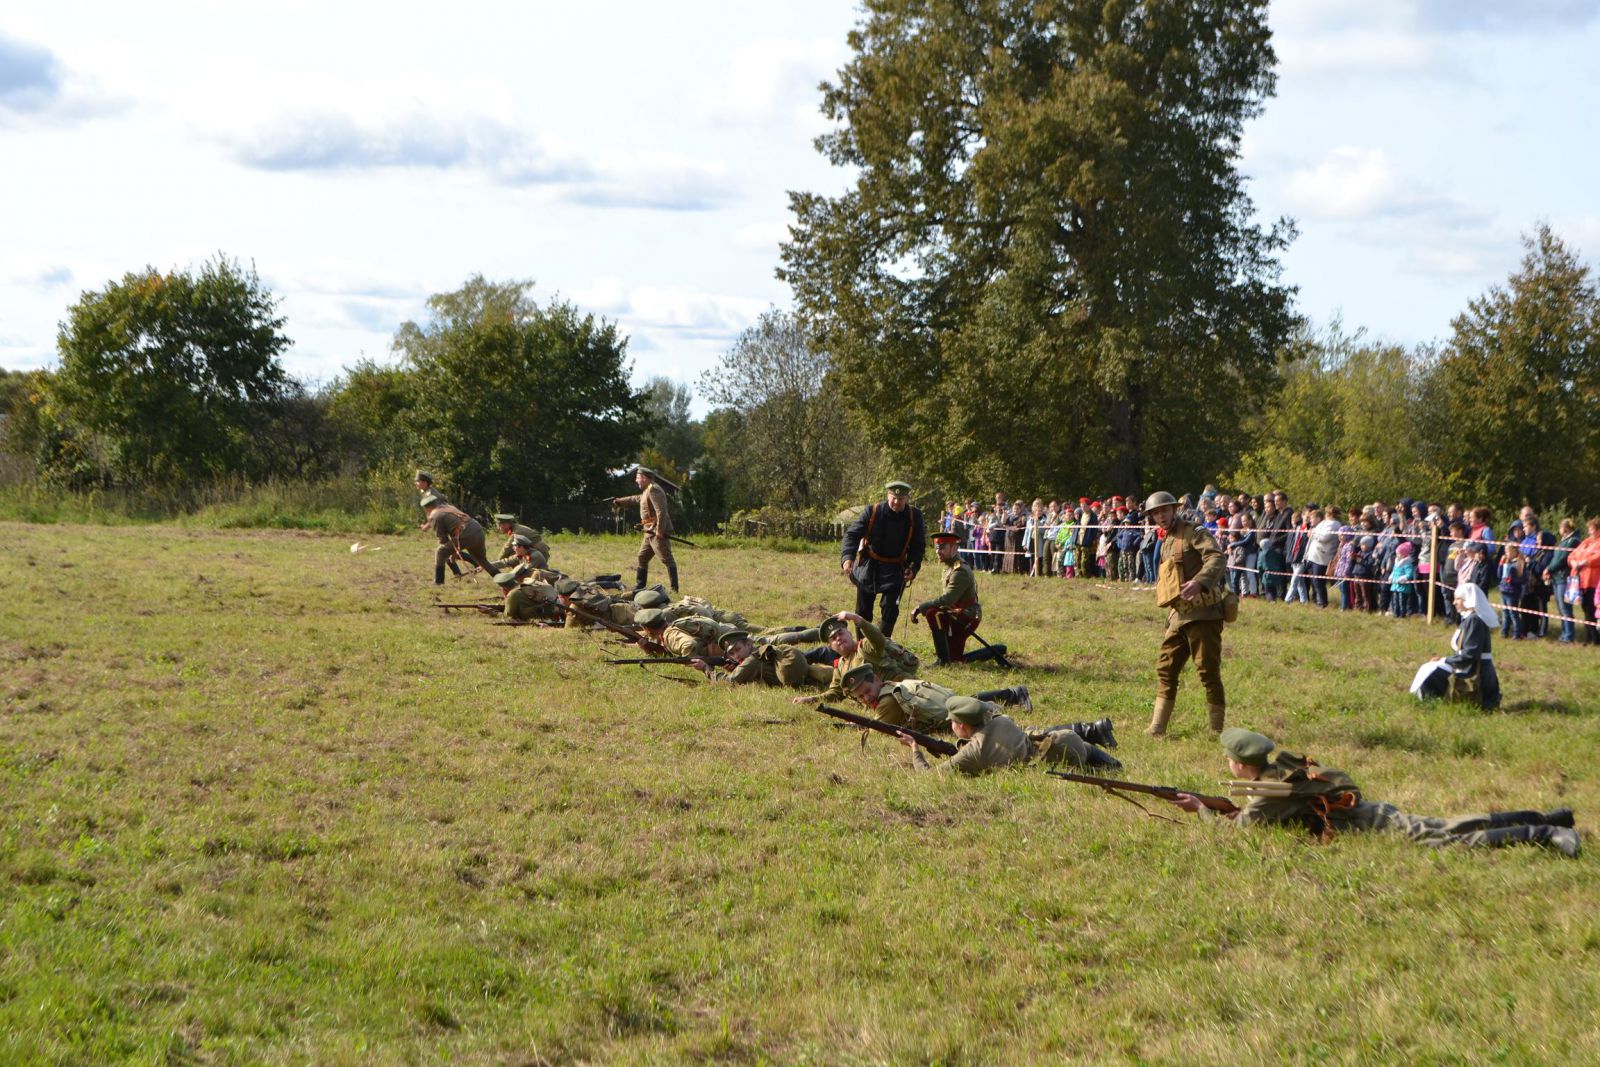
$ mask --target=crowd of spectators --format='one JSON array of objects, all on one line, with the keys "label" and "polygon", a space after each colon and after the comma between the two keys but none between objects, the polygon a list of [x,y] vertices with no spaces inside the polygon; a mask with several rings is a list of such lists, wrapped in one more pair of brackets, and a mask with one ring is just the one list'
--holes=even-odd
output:
[{"label": "crowd of spectators", "polygon": [[[1600,645],[1596,617],[1600,602],[1600,518],[1582,524],[1566,517],[1547,527],[1532,507],[1525,507],[1497,538],[1492,509],[1403,499],[1391,505],[1382,501],[1345,508],[1314,503],[1294,507],[1283,492],[1225,495],[1208,485],[1202,493],[1179,498],[1183,517],[1212,531],[1227,556],[1230,587],[1241,597],[1390,614],[1399,619],[1426,613],[1431,579],[1436,617],[1455,623],[1452,590],[1465,581],[1499,596],[1504,638],[1541,638]],[[1155,584],[1160,531],[1144,522],[1139,499],[1033,500],[1030,507],[996,492],[993,504],[951,502],[941,515],[940,528],[962,534],[961,555],[975,570]]]}]

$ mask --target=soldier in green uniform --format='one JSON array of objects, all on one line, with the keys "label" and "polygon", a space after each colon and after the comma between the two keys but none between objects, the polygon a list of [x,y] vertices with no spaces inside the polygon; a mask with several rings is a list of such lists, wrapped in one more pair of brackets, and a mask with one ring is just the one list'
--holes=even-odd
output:
[{"label": "soldier in green uniform", "polygon": [[[879,677],[888,681],[897,681],[913,677],[921,668],[918,656],[889,638],[874,624],[855,612],[844,611],[829,618],[817,629],[820,639],[836,656],[829,685],[821,697],[807,696],[793,698],[795,703],[829,702],[843,699],[849,691],[843,680],[846,673],[858,665],[871,664]],[[859,640],[850,630],[849,623],[854,623],[860,636]]]},{"label": "soldier in green uniform", "polygon": [[516,621],[555,620],[562,614],[556,592],[549,584],[526,577],[530,572],[520,567],[514,570],[502,570],[493,577],[503,596],[502,617],[507,620]]},{"label": "soldier in green uniform", "polygon": [[636,483],[640,490],[639,494],[614,498],[610,502],[615,506],[638,505],[643,535],[637,559],[637,588],[643,588],[647,583],[649,561],[658,555],[667,569],[671,589],[676,592],[679,586],[677,566],[673,556],[669,536],[672,530],[668,499],[668,492],[675,494],[678,487],[655,472],[639,465],[635,472]]},{"label": "soldier in green uniform", "polygon": [[428,516],[419,528],[433,532],[438,540],[435,564],[435,584],[443,584],[445,566],[449,566],[455,574],[462,574],[456,560],[462,558],[483,569],[492,576],[498,569],[487,560],[484,530],[477,521],[446,502],[438,495],[430,492],[422,497],[421,504]]},{"label": "soldier in green uniform", "polygon": [[508,559],[516,554],[516,541],[519,536],[528,540],[529,553],[533,566],[543,569],[547,569],[550,552],[550,548],[539,531],[518,522],[516,515],[507,513],[497,513],[493,517],[501,533],[506,536],[507,540],[500,554],[500,559]]},{"label": "soldier in green uniform", "polygon": [[[1280,751],[1272,758],[1275,743],[1265,735],[1237,728],[1223,731],[1220,738],[1233,778],[1252,783],[1285,783],[1276,795],[1255,795],[1237,812],[1224,816],[1204,807],[1193,795],[1181,793],[1170,801],[1177,806],[1206,818],[1228,818],[1239,828],[1257,824],[1298,826],[1325,837],[1336,831],[1391,830],[1427,846],[1501,847],[1526,843],[1553,848],[1572,858],[1579,854],[1580,843],[1571,810],[1494,812],[1447,818],[1410,815],[1390,804],[1364,800],[1346,774],[1321,767],[1305,758]],[[1348,784],[1340,790],[1317,789],[1331,782]]]},{"label": "soldier in green uniform", "polygon": [[939,597],[917,604],[912,613],[912,622],[924,615],[929,623],[938,664],[960,663],[994,658],[1003,666],[1009,666],[1005,656],[1005,645],[986,645],[970,653],[965,652],[965,643],[977,630],[982,615],[974,573],[959,557],[958,546],[962,536],[953,532],[940,532],[932,536],[938,558],[943,565],[943,592]]},{"label": "soldier in green uniform", "polygon": [[913,764],[916,769],[975,776],[997,769],[1036,761],[1057,766],[1064,764],[1082,770],[1115,770],[1121,767],[1120,762],[1087,742],[1069,728],[1057,727],[1046,730],[1026,731],[993,705],[973,697],[957,697],[949,701],[948,714],[951,730],[958,739],[958,752],[936,768],[931,767],[917,742],[907,734],[900,734],[900,741],[912,749]]},{"label": "soldier in green uniform", "polygon": [[419,497],[425,497],[431,494],[438,496],[441,501],[446,499],[434,489],[434,479],[432,474],[427,471],[419,469],[414,473],[414,485],[419,493]]},{"label": "soldier in green uniform", "polygon": [[573,602],[593,615],[605,618],[619,625],[631,625],[635,618],[635,610],[630,598],[621,600],[608,596],[605,590],[590,583],[582,583],[569,577],[557,580],[553,586],[564,616],[564,626],[571,628],[582,628],[590,625],[589,620],[582,619],[567,609]]},{"label": "soldier in green uniform", "polygon": [[749,622],[743,615],[735,611],[719,608],[704,599],[696,597],[686,597],[674,605],[667,593],[658,587],[653,587],[636,591],[633,598],[636,606],[642,608],[660,608],[667,616],[669,622],[691,616],[701,616],[733,628],[749,628]]},{"label": "soldier in green uniform", "polygon": [[1226,703],[1221,674],[1222,642],[1226,596],[1226,559],[1211,533],[1182,519],[1171,493],[1155,492],[1145,501],[1144,512],[1149,522],[1163,529],[1156,592],[1157,605],[1169,611],[1166,630],[1157,661],[1158,689],[1152,720],[1147,732],[1152,736],[1164,735],[1175,704],[1182,668],[1192,658],[1207,696],[1209,727],[1215,734],[1224,728]]},{"label": "soldier in green uniform", "polygon": [[756,646],[748,632],[736,630],[723,635],[718,643],[729,664],[723,669],[715,669],[699,658],[692,663],[712,681],[739,684],[761,683],[768,686],[800,688],[810,684],[823,685],[831,675],[831,669],[808,663],[802,653],[794,646],[778,645]]},{"label": "soldier in green uniform", "polygon": [[[912,679],[890,682],[879,678],[871,664],[860,664],[844,675],[844,685],[855,701],[877,712],[877,718],[892,725],[903,725],[925,733],[937,732],[948,727],[949,704],[960,696],[952,690],[926,680]],[[1090,744],[1116,747],[1111,719],[1104,718],[1097,721],[1068,724],[1050,728],[1068,730]],[[1034,708],[1025,685],[973,694],[973,698],[989,704],[1011,706],[1030,712]]]},{"label": "soldier in green uniform", "polygon": [[660,608],[643,608],[634,615],[634,623],[653,646],[666,655],[700,657],[712,656],[721,639],[736,629],[699,615],[690,615],[674,620]]}]

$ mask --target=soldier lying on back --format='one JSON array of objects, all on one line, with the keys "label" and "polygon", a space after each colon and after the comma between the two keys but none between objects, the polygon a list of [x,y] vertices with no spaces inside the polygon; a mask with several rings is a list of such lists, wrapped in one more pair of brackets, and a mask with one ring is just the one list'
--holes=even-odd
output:
[{"label": "soldier lying on back", "polygon": [[1336,831],[1391,830],[1427,846],[1500,847],[1528,843],[1553,848],[1572,858],[1579,854],[1580,845],[1571,810],[1495,812],[1447,818],[1420,816],[1401,812],[1394,805],[1364,800],[1354,782],[1342,772],[1320,767],[1313,761],[1281,751],[1269,760],[1276,744],[1264,735],[1236,727],[1222,731],[1220,741],[1227,755],[1229,769],[1251,799],[1235,813],[1220,816],[1189,794],[1180,793],[1170,802],[1184,810],[1201,814],[1203,818],[1230,818],[1235,826],[1282,824],[1298,826],[1326,838]]},{"label": "soldier lying on back", "polygon": [[914,766],[918,769],[977,776],[998,768],[1037,761],[1053,765],[1067,764],[1080,769],[1118,769],[1121,762],[1084,740],[1072,727],[1056,727],[1045,730],[1026,731],[992,704],[973,697],[955,696],[947,704],[948,721],[959,745],[957,753],[936,768],[931,767],[914,739],[902,733],[900,742],[912,748]]}]

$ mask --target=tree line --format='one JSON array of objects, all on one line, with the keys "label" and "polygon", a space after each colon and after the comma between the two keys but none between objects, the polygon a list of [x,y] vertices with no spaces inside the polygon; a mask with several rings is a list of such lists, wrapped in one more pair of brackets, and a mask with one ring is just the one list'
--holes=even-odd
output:
[{"label": "tree line", "polygon": [[83,296],[61,326],[58,370],[4,377],[11,465],[65,487],[201,484],[216,477],[302,477],[427,465],[484,499],[526,509],[611,495],[618,471],[639,457],[686,484],[682,504],[692,525],[761,507],[818,519],[865,498],[890,473],[940,496],[1127,494],[1220,481],[1323,500],[1434,494],[1500,505],[1600,507],[1600,300],[1588,266],[1546,225],[1529,233],[1521,266],[1463,309],[1442,341],[1405,349],[1332,324],[1317,331],[1299,314],[1277,257],[1296,234],[1292,219],[1259,224],[1237,165],[1244,124],[1263,110],[1276,82],[1266,0],[1002,0],[980,5],[907,0],[865,0],[847,61],[820,97],[833,126],[816,148],[852,178],[836,196],[796,191],[779,275],[792,289],[795,309],[764,314],[695,385],[710,413],[694,419],[691,387],[659,378],[631,387],[625,339],[616,326],[564,301],[536,302],[528,283],[471,278],[394,335],[395,363],[359,362],[315,389],[283,373],[284,321],[254,273],[221,256],[194,272],[143,270]]}]

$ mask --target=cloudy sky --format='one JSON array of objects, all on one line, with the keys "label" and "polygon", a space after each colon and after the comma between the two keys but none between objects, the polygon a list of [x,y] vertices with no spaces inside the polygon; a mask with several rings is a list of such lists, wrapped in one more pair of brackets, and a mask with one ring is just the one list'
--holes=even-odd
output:
[{"label": "cloudy sky", "polygon": [[[0,21],[0,366],[19,369],[52,363],[56,325],[79,293],[141,266],[191,266],[218,251],[251,263],[284,303],[294,374],[324,381],[361,356],[387,360],[394,327],[421,314],[427,294],[457,287],[470,275],[533,279],[542,298],[559,294],[623,324],[638,379],[660,374],[691,383],[765,307],[790,302],[774,275],[790,189],[837,190],[845,178],[815,155],[817,84],[844,62],[854,0],[573,4],[162,0],[154,5],[10,0]],[[1520,234],[1546,221],[1593,264],[1600,252],[1600,142],[1583,125],[1600,100],[1600,0],[1281,0],[1273,6],[1280,92],[1247,133],[1243,166],[1262,217],[1294,216],[1302,233],[1284,261],[1306,314],[1407,344],[1440,338],[1467,301],[1516,268]]]}]

